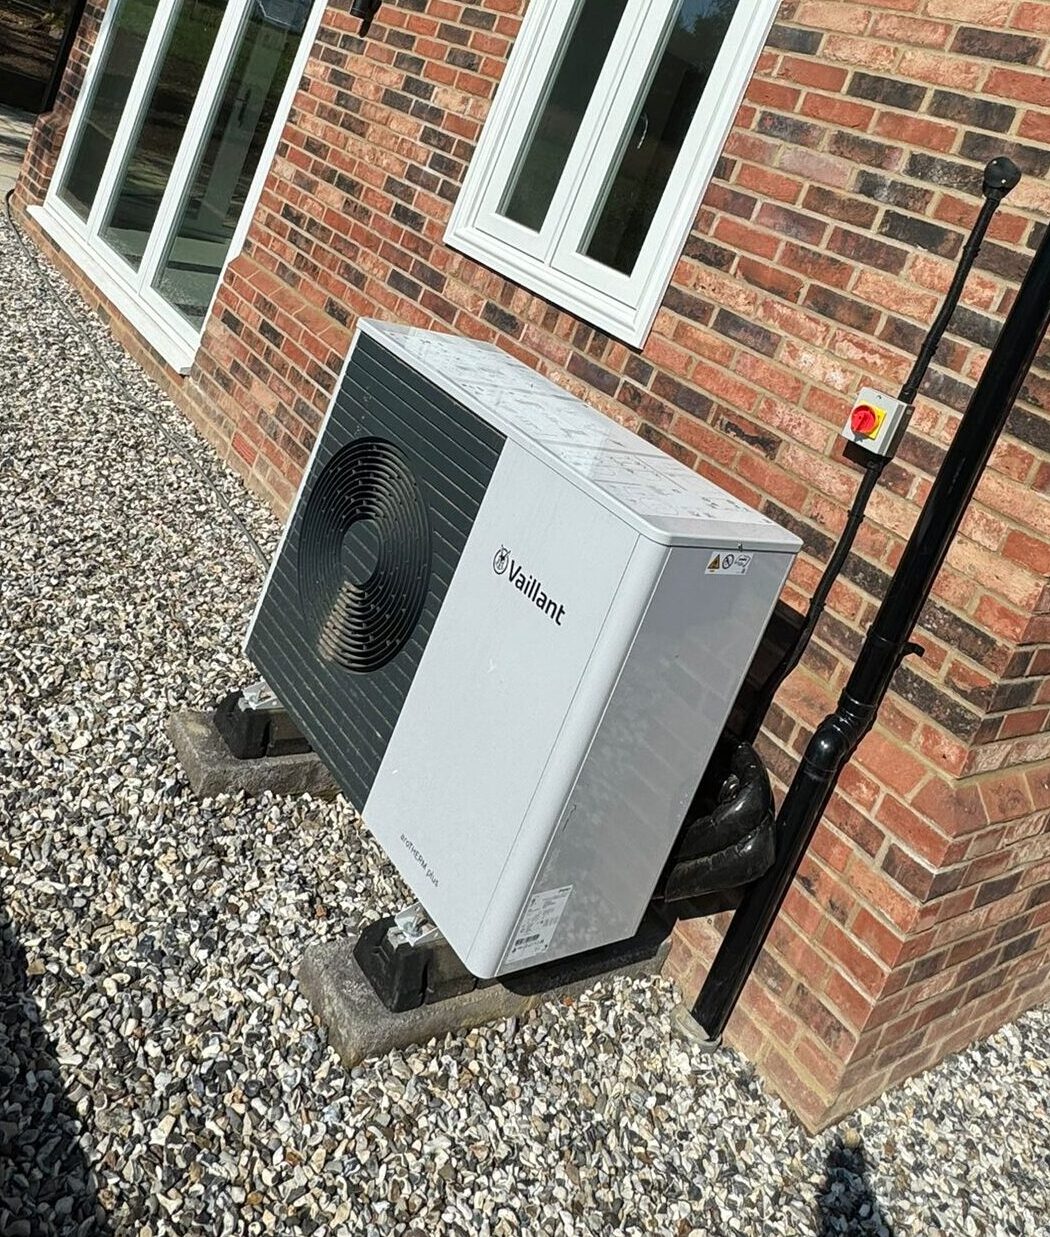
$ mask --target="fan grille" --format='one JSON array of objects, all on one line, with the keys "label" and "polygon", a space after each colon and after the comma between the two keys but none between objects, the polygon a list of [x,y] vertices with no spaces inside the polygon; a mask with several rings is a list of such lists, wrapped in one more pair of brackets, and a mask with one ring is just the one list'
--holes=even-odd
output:
[{"label": "fan grille", "polygon": [[311,619],[318,650],[326,660],[354,673],[370,673],[390,662],[412,636],[427,597],[431,570],[431,533],[427,505],[404,454],[384,438],[369,437],[357,439],[333,454],[312,488],[303,516],[299,542],[298,589],[304,613]]}]

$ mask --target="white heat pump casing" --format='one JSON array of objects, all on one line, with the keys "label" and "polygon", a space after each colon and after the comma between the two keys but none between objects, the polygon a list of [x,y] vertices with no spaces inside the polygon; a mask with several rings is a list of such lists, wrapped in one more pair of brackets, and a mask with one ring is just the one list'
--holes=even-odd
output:
[{"label": "white heat pump casing", "polygon": [[[625,939],[637,929],[791,565],[799,540],[499,351],[473,342],[366,322],[362,332],[419,375],[507,435],[364,802],[358,804],[365,822],[468,969],[482,978],[497,976]],[[311,738],[310,702],[271,678],[272,685]],[[248,647],[268,679],[271,671],[249,635]],[[526,592],[515,585],[519,570],[535,585]]]}]

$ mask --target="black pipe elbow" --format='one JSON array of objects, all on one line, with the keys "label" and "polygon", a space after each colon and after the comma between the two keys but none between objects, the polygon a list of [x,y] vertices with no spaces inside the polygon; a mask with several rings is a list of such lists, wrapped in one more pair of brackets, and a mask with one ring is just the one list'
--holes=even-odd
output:
[{"label": "black pipe elbow", "polygon": [[772,819],[738,841],[717,854],[681,860],[668,871],[662,890],[662,900],[671,903],[702,898],[740,888],[760,878],[770,869],[776,859],[776,840]]},{"label": "black pipe elbow", "polygon": [[859,723],[859,719],[849,719],[839,712],[824,719],[813,734],[805,751],[802,763],[811,771],[821,775],[836,774],[863,737],[864,729]]},{"label": "black pipe elbow", "polygon": [[741,742],[733,748],[729,758],[727,773],[719,789],[715,806],[710,810],[688,821],[673,852],[674,860],[715,854],[739,842],[767,820],[771,821],[774,814],[774,803],[769,777],[764,765],[750,744]]},{"label": "black pipe elbow", "polygon": [[775,858],[774,802],[768,772],[750,744],[741,742],[735,745],[729,756],[728,767],[713,808],[687,822],[674,849],[657,890],[656,897],[669,903],[736,888],[755,880],[769,869]]}]

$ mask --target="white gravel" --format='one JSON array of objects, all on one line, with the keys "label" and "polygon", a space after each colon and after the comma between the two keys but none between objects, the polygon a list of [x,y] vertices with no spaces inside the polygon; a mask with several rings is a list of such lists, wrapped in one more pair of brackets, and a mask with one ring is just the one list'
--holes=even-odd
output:
[{"label": "white gravel", "polygon": [[207,705],[250,674],[238,647],[261,574],[226,514],[124,395],[134,392],[190,443],[259,539],[274,544],[276,523],[218,464],[177,413],[83,312],[78,315],[125,378],[117,391],[44,289],[5,221],[0,221],[0,619],[0,1237],[52,1234],[641,1234],[1045,1234],[1050,1233],[1050,1012],[1039,1010],[819,1137],[810,1140],[737,1055],[700,1056],[668,1032],[675,991],[664,981],[601,985],[575,1004],[366,1064],[348,1076],[327,1048],[291,976],[305,945],[400,904],[405,893],[346,805],[301,801],[196,800],[185,785],[162,727],[171,707]]}]

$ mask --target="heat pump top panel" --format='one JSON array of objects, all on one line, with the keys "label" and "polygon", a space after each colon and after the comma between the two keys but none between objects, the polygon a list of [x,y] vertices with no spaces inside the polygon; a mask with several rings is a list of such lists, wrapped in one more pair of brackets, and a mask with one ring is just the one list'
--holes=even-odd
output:
[{"label": "heat pump top panel", "polygon": [[539,457],[649,539],[665,545],[698,545],[746,550],[785,549],[785,530],[660,450],[491,344],[394,325],[364,320],[360,329],[512,440]]}]

